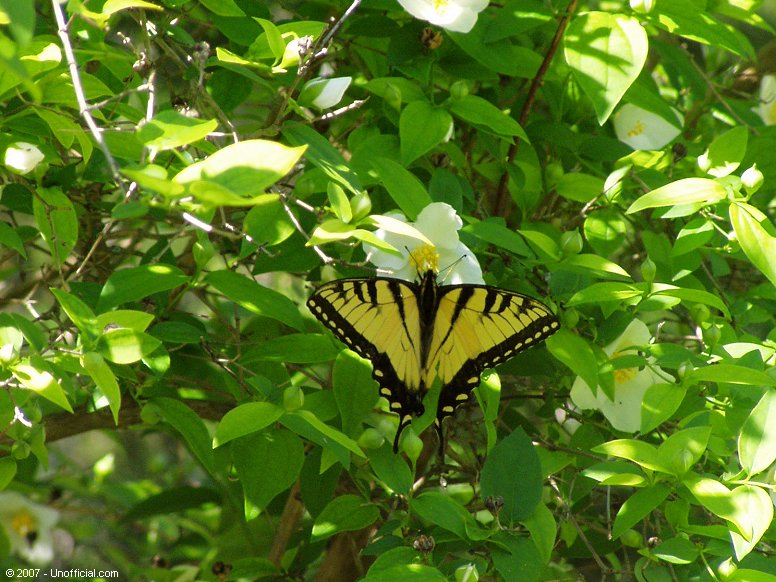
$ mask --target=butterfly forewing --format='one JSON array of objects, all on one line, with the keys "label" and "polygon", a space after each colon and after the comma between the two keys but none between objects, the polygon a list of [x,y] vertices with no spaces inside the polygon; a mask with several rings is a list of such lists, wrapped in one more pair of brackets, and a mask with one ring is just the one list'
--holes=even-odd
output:
[{"label": "butterfly forewing", "polygon": [[308,306],[313,314],[337,336],[344,344],[363,357],[371,360],[373,367],[373,376],[380,386],[380,393],[389,400],[391,410],[401,416],[401,422],[405,422],[407,416],[422,414],[423,410],[418,408],[422,398],[419,336],[418,289],[417,285],[388,278],[373,278],[369,279],[342,279],[323,285],[308,299]]}]

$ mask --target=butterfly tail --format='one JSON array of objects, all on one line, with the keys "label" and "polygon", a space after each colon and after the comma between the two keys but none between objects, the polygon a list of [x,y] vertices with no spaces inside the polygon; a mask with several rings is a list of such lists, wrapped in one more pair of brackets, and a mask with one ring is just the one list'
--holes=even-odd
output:
[{"label": "butterfly tail", "polygon": [[439,445],[438,458],[439,456],[440,461],[444,462],[445,446],[445,442],[444,433],[441,421],[442,420],[436,419],[434,425],[435,431],[438,437]]},{"label": "butterfly tail", "polygon": [[393,452],[396,454],[399,450],[399,446],[400,436],[402,432],[411,422],[411,417],[410,417],[400,423],[396,433],[393,445]]}]

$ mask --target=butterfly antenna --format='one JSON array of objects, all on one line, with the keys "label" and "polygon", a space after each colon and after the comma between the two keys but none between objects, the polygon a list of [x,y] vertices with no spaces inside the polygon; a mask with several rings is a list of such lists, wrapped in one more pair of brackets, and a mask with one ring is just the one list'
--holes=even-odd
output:
[{"label": "butterfly antenna", "polygon": [[442,276],[442,283],[444,283],[450,275],[457,264],[467,258],[467,255],[462,255],[451,264],[439,270],[439,276]]}]

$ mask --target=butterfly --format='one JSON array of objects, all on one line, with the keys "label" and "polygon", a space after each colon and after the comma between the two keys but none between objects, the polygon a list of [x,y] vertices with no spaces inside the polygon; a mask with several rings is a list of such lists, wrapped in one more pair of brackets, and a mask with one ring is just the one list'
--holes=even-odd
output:
[{"label": "butterfly", "polygon": [[516,354],[541,342],[560,329],[559,321],[547,306],[528,296],[490,286],[472,284],[438,285],[435,271],[428,269],[417,283],[389,277],[352,278],[332,281],[319,287],[307,301],[310,311],[349,348],[372,363],[373,377],[378,382],[380,394],[388,399],[391,412],[399,414],[400,420],[392,449],[397,453],[401,432],[413,419],[426,411],[422,400],[438,376],[441,382],[435,425],[439,440],[441,457],[444,451],[442,421],[470,398],[472,390],[479,385],[482,371],[504,362]]}]

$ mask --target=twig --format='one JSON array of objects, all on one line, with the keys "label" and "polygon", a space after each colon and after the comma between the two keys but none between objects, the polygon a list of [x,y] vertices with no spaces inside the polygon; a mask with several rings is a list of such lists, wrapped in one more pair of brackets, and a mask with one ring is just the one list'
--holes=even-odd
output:
[{"label": "twig", "polygon": [[85,95],[72,45],[69,38],[68,29],[59,0],[52,0],[51,2],[58,28],[58,35],[62,43],[80,113],[95,140],[106,159],[114,180],[124,193],[127,193],[116,162],[103,138],[101,129],[96,123],[91,114]]},{"label": "twig", "polygon": [[[577,8],[578,0],[571,0],[564,15],[559,23],[549,48],[542,63],[532,81],[518,121],[521,126],[525,125],[539,89],[543,82],[544,77],[556,53],[568,23]],[[508,188],[509,174],[505,169],[499,181],[493,213],[497,216],[504,216],[506,212],[508,199]],[[507,156],[507,164],[512,163],[518,153],[520,141],[517,137],[510,147]]]}]

